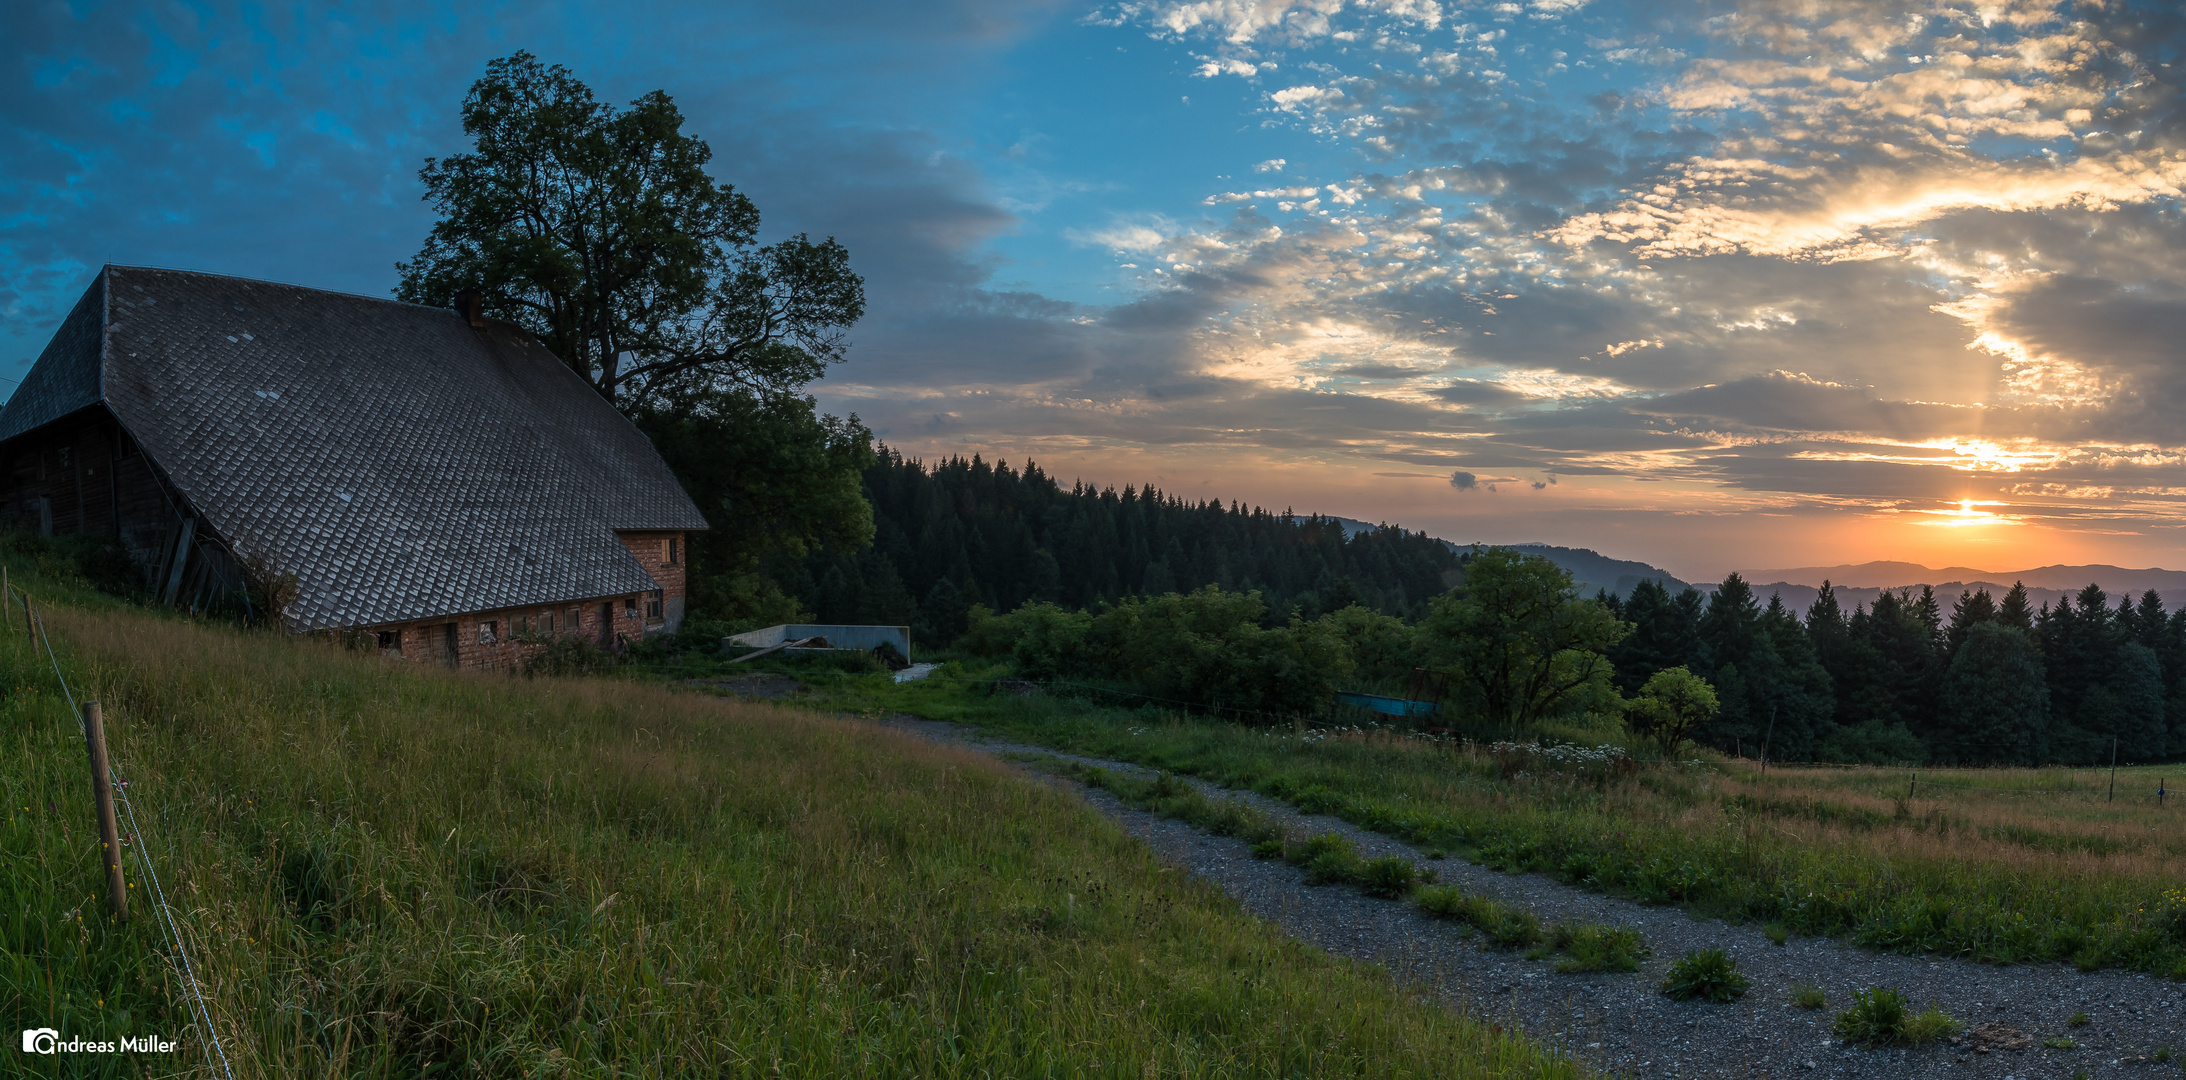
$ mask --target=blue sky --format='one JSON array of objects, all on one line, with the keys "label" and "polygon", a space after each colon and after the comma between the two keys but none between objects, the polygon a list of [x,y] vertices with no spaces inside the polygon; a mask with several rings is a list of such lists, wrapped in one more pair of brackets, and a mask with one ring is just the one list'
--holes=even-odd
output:
[{"label": "blue sky", "polygon": [[714,171],[758,202],[770,237],[803,230],[844,240],[873,302],[847,362],[814,390],[907,452],[1035,459],[1059,475],[1406,523],[1458,540],[1551,540],[1645,558],[1695,578],[1749,566],[1902,558],[2003,569],[2071,560],[2178,566],[2186,470],[2180,202],[2186,171],[2179,17],[2167,7],[2019,0],[1911,5],[1822,0],[1662,5],[1574,0],[1135,0],[1122,4],[430,4],[362,5],[31,3],[0,12],[0,370],[17,379],[100,263],[177,266],[384,295],[431,223],[415,175],[425,157],[464,150],[455,109],[489,60],[521,48],[572,69],[610,101],[666,89],[715,150]]}]

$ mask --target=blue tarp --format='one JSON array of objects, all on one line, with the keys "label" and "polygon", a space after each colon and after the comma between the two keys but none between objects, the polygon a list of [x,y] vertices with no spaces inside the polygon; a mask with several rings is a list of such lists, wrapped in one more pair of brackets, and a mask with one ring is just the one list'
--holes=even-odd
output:
[{"label": "blue tarp", "polygon": [[1334,697],[1337,703],[1363,707],[1382,714],[1397,716],[1431,716],[1438,712],[1437,702],[1415,700],[1352,692],[1337,692]]}]

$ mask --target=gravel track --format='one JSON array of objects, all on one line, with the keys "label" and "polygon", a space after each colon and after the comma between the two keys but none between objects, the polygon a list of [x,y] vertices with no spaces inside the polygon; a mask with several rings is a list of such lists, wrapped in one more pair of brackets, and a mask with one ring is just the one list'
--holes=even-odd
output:
[{"label": "gravel track", "polygon": [[[2186,984],[2118,971],[2083,973],[2059,964],[1998,966],[1872,952],[1827,939],[1794,938],[1784,947],[1771,945],[1758,926],[1739,926],[1578,889],[1538,874],[1508,874],[1453,859],[1431,861],[1409,845],[1331,817],[1305,815],[1276,800],[1191,780],[1208,795],[1239,800],[1308,833],[1334,832],[1352,839],[1362,856],[1402,855],[1435,870],[1441,882],[1532,910],[1543,922],[1586,921],[1637,926],[1654,953],[1638,973],[1563,975],[1517,951],[1486,950],[1469,930],[1342,886],[1307,886],[1301,869],[1251,857],[1244,843],[1124,805],[1106,791],[1061,779],[1169,861],[1217,885],[1253,913],[1337,955],[1377,962],[1456,1006],[1519,1029],[1607,1071],[1642,1077],[2068,1078],[2083,1068],[2090,1077],[2182,1077],[2181,1066],[2144,1060],[2159,1045],[2186,1053]],[[1875,1050],[1841,1045],[1828,1032],[1835,1011],[1850,1004],[1850,991],[1872,985],[1900,989],[1917,1008],[1934,1002],[1967,1024],[2001,1023],[2032,1037],[2031,1049],[1980,1053],[1963,1047]],[[1655,990],[1672,960],[1701,947],[1727,949],[1754,985],[1742,1001],[1727,1005],[1670,1001]],[[1045,754],[1145,776],[1141,767],[984,738],[975,728],[899,715],[884,722],[887,727],[991,753]],[[1829,994],[1829,1008],[1807,1011],[1790,1003],[1791,988],[1802,981],[1820,984]],[[2074,1049],[2043,1049],[2042,1039],[2069,1036]],[[2087,1026],[2067,1026],[2076,1011],[2088,1014]]]}]

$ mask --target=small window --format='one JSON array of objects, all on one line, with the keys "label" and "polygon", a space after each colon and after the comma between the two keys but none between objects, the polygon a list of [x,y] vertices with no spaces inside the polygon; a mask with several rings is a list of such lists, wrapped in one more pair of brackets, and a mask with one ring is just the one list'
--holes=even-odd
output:
[{"label": "small window", "polygon": [[556,613],[552,610],[545,610],[540,617],[542,631],[546,633],[553,633],[556,628]]},{"label": "small window", "polygon": [[646,602],[646,619],[654,621],[661,621],[664,617],[664,607],[663,590],[656,589],[648,594]]},{"label": "small window", "polygon": [[674,566],[679,564],[680,558],[680,539],[673,537],[662,539],[662,550],[663,564],[667,566]]},{"label": "small window", "polygon": [[381,650],[399,652],[401,647],[401,633],[399,629],[383,630],[377,632],[378,645]]},{"label": "small window", "polygon": [[69,468],[71,464],[72,447],[62,447],[57,450],[58,456],[58,463],[61,468]]},{"label": "small window", "polygon": [[568,609],[567,618],[564,628],[567,632],[578,632],[582,630],[583,624],[583,611],[581,607],[573,607]]},{"label": "small window", "polygon": [[624,611],[625,617],[637,617],[639,610],[639,604],[638,597],[634,596],[625,597],[624,604]]},{"label": "small window", "polygon": [[493,620],[481,620],[478,625],[478,640],[480,644],[489,644],[497,641],[498,622]]}]

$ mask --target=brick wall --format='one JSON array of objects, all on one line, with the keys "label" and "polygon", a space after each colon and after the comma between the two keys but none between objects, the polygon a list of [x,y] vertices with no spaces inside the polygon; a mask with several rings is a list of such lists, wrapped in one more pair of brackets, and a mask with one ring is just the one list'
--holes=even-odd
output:
[{"label": "brick wall", "polygon": [[[454,626],[454,666],[472,670],[513,670],[534,647],[519,643],[514,637],[525,631],[544,636],[579,636],[604,644],[619,636],[633,641],[663,628],[657,620],[648,627],[642,595],[634,594],[466,614],[436,619],[366,628],[372,633],[393,632],[398,636],[398,648],[388,654],[419,662],[448,664],[448,627]],[[488,622],[493,623],[492,640],[481,640],[481,627]],[[602,623],[603,605],[608,611],[608,622]]]},{"label": "brick wall", "polygon": [[[623,532],[618,534],[632,553],[660,586],[662,610],[658,618],[647,618],[648,632],[674,632],[681,628],[685,607],[688,554],[685,535],[680,532]],[[646,612],[641,598],[641,614]]]}]

